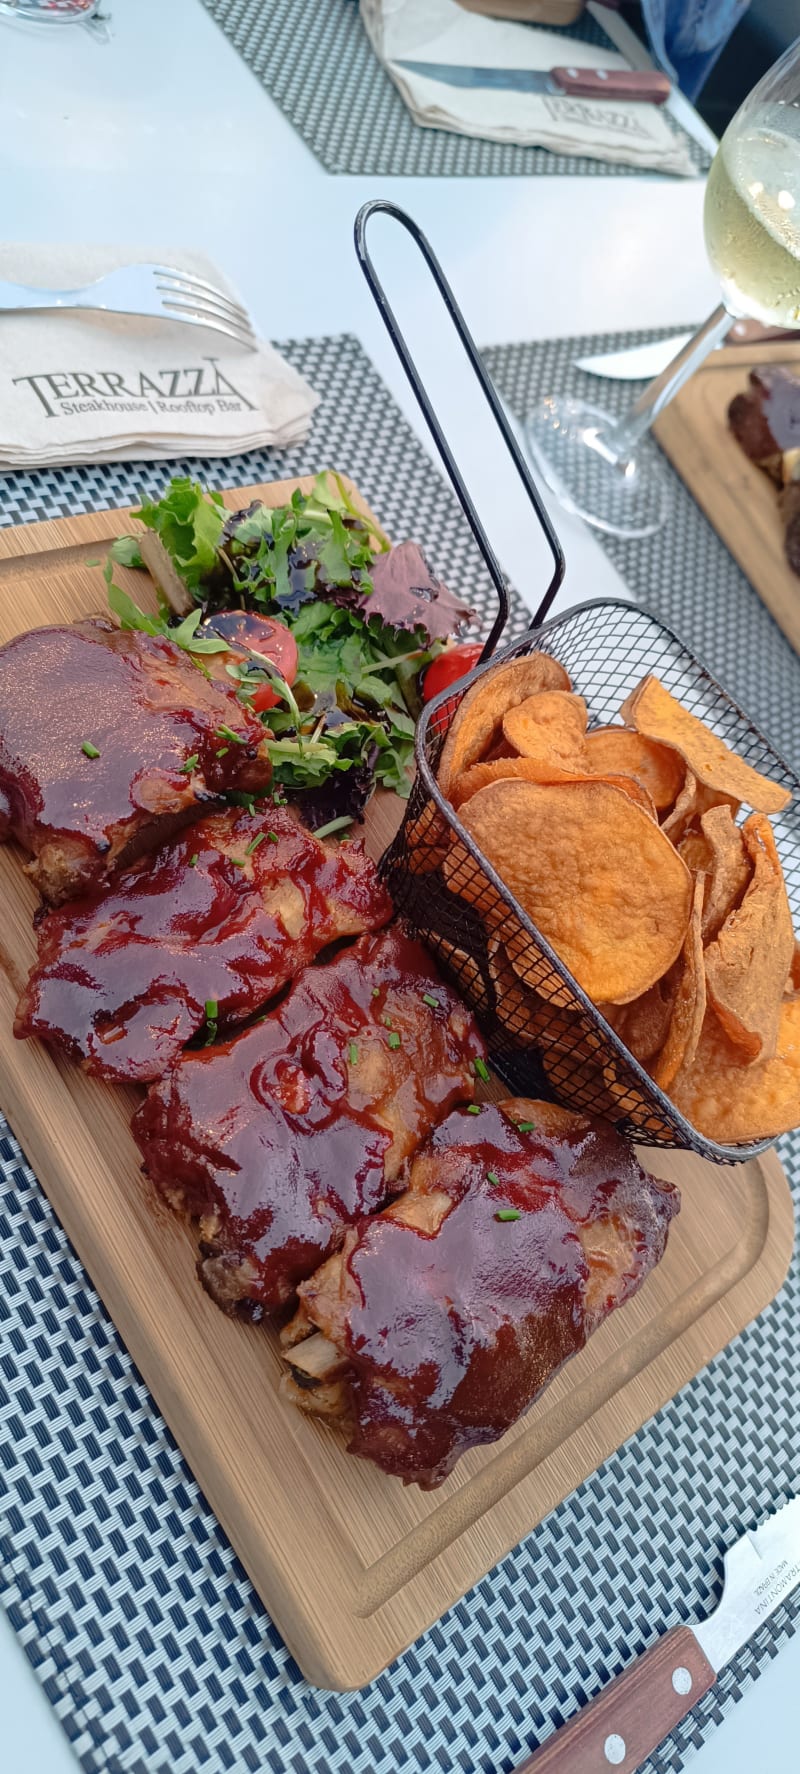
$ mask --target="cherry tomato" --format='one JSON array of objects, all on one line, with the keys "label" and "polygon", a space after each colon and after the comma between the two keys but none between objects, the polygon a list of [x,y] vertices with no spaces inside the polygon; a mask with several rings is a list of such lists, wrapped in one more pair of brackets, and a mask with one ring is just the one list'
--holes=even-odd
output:
[{"label": "cherry tomato", "polygon": [[426,670],[423,683],[423,702],[429,702],[473,669],[479,661],[483,648],[483,642],[460,644],[448,649],[436,658]]},{"label": "cherry tomato", "polygon": [[[296,678],[298,658],[296,642],[289,628],[281,621],[246,611],[223,611],[208,618],[203,628],[225,639],[234,651],[239,648],[252,650],[270,660],[290,687]],[[280,697],[268,682],[257,683],[249,702],[254,712],[261,712],[279,705]]]}]

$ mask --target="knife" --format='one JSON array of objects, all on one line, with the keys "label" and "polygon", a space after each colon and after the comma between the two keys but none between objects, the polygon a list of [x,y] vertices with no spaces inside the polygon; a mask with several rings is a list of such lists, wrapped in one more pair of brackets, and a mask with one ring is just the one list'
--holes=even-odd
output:
[{"label": "knife", "polygon": [[475,89],[485,88],[532,93],[544,93],[593,99],[611,99],[662,104],[670,97],[671,85],[667,75],[654,70],[608,69],[589,67],[557,67],[547,70],[489,68],[399,59],[393,65],[429,79],[455,87]]},{"label": "knife", "polygon": [[756,1530],[745,1533],[725,1554],[723,1595],[717,1609],[702,1622],[674,1627],[628,1667],[541,1746],[514,1774],[602,1774],[614,1766],[633,1774],[711,1687],[722,1669],[800,1582],[800,1496],[795,1496]]},{"label": "knife", "polygon": [[[575,360],[575,367],[597,376],[625,381],[647,379],[660,375],[678,352],[682,351],[693,335],[687,331],[661,341],[594,356],[588,356]],[[763,326],[758,321],[740,320],[735,322],[717,350],[734,345],[753,345],[788,339],[800,345],[800,330]]]}]

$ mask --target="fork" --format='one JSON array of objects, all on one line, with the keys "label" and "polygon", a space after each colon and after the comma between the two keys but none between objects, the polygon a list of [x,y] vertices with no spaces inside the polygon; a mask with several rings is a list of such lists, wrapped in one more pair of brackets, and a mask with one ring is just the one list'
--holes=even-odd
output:
[{"label": "fork", "polygon": [[38,309],[42,310],[79,309],[161,317],[218,331],[255,351],[257,342],[252,323],[245,309],[211,283],[193,273],[170,267],[141,263],[113,270],[85,287],[67,290],[41,289],[0,280],[0,313]]}]

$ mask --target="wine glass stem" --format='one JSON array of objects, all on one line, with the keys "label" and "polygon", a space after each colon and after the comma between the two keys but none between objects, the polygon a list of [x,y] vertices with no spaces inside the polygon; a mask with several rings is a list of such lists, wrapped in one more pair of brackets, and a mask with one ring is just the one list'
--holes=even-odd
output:
[{"label": "wine glass stem", "polygon": [[653,380],[632,405],[625,416],[605,433],[603,454],[623,469],[632,460],[636,446],[664,408],[714,348],[724,339],[736,318],[722,303],[712,313],[660,375]]}]

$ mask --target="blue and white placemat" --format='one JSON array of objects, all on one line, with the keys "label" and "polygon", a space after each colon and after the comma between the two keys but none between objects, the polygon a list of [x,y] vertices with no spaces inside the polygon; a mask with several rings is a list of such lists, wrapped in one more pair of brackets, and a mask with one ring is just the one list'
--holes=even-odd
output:
[{"label": "blue and white placemat", "polygon": [[[719,1586],[723,1545],[800,1487],[800,1285],[796,1266],[778,1301],[405,1655],[360,1695],[326,1695],[305,1683],[228,1545],[12,1136],[0,1122],[0,1592],[10,1620],[88,1774],[506,1774],[557,1724],[669,1624],[709,1610]],[[280,456],[261,451],[234,462],[181,464],[221,486],[304,472],[328,462],[347,467],[390,530],[420,536],[441,572],[486,607],[486,581],[456,506],[355,341],[346,337],[281,346],[323,397],[308,445]],[[122,466],[0,476],[0,522],[15,523],[128,502],[163,483],[167,468]],[[797,1603],[769,1620],[647,1768],[649,1774],[677,1771],[789,1636]],[[745,702],[780,743],[790,676],[762,672],[752,647],[770,643],[771,619],[750,593],[756,613],[738,634],[754,675]],[[709,624],[708,662],[725,680],[727,655],[720,622]],[[781,1141],[781,1156],[800,1198],[800,1136]],[[677,578],[672,600],[661,586],[662,612],[687,629]],[[554,378],[565,348],[544,346],[538,369]],[[521,372],[514,357],[491,355],[508,388]],[[711,581],[696,588],[712,604],[728,595]],[[701,543],[685,537],[687,559]]]},{"label": "blue and white placemat", "polygon": [[[388,74],[371,49],[355,0],[202,0],[205,6],[325,169],[334,174],[441,176],[557,175],[580,176],[641,176],[639,168],[537,148],[491,142],[416,125]],[[601,46],[609,45],[609,37],[588,13],[568,28],[547,26],[568,41],[577,39]],[[698,171],[707,171],[710,161],[705,149],[669,117]]]}]

